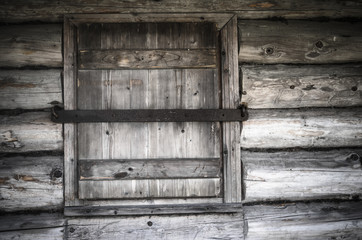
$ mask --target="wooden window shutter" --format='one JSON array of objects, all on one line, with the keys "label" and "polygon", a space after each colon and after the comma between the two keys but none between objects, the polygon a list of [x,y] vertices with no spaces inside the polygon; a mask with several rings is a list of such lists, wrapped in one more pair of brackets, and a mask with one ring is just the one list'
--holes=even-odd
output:
[{"label": "wooden window shutter", "polygon": [[[136,15],[119,14],[117,15],[72,15],[65,18],[64,39],[64,94],[65,110],[210,109],[236,109],[240,103],[237,54],[237,18],[227,14],[207,14],[201,17],[192,14],[160,15]],[[104,122],[88,123],[65,123],[65,214],[70,215],[108,214],[110,207],[117,208],[117,214],[125,214],[135,206],[140,206],[138,213],[143,214],[154,212],[155,207],[160,211],[170,212],[169,206],[173,206],[174,211],[195,212],[220,211],[235,211],[241,200],[240,122]],[[93,210],[98,206],[108,210]]]}]

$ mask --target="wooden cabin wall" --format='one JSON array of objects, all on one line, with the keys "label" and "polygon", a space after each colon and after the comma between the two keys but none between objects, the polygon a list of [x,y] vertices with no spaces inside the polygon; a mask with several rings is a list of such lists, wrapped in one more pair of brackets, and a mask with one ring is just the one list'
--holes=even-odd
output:
[{"label": "wooden cabin wall", "polygon": [[[362,169],[361,165],[362,147],[362,38],[361,3],[352,0],[347,4],[340,1],[295,1],[262,2],[250,0],[242,3],[233,0],[213,2],[205,7],[201,1],[148,1],[145,8],[138,0],[109,7],[114,1],[88,1],[86,6],[65,1],[55,1],[52,6],[40,0],[33,3],[4,0],[0,9],[0,210],[0,239],[223,239],[361,239],[362,219]],[[199,12],[235,12],[239,18],[239,63],[242,88],[242,102],[248,105],[249,119],[242,124],[241,157],[243,172],[244,210],[242,214],[223,214],[90,218],[64,218],[63,213],[63,127],[50,121],[51,107],[57,105],[62,106],[62,73],[63,69],[62,48],[62,20],[65,13],[86,13],[131,12],[136,10],[140,12]]]}]

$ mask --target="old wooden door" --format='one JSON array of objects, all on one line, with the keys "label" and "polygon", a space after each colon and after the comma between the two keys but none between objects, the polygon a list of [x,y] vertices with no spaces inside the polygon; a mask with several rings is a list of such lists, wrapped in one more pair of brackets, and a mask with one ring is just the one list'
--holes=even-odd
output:
[{"label": "old wooden door", "polygon": [[[229,65],[234,64],[227,55],[233,50],[227,49],[220,50],[220,39],[235,37],[230,29],[221,38],[215,22],[201,21],[182,21],[119,22],[115,21],[95,22],[85,20],[72,27],[68,24],[65,33],[69,48],[65,53],[69,58],[65,68],[65,98],[69,97],[69,109],[87,110],[146,109],[208,109],[231,108],[237,106],[239,99],[234,99],[234,92],[240,90],[232,85],[234,80],[223,83],[222,79],[231,79]],[[225,162],[237,152],[232,145],[239,142],[232,133],[239,131],[238,124],[224,123],[224,131],[220,122],[154,122],[148,123],[140,122],[103,122],[101,123],[65,124],[66,142],[65,146],[66,156],[65,163],[69,166],[68,181],[69,205],[123,204],[218,203],[225,202],[223,180],[232,178],[232,174],[225,172]],[[223,64],[229,64],[225,69],[219,64],[224,57]],[[226,168],[239,167],[228,164]]]}]

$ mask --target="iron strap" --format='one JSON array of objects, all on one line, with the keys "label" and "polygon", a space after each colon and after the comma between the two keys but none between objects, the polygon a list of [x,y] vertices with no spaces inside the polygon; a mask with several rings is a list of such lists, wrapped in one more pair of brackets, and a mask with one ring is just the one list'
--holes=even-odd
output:
[{"label": "iron strap", "polygon": [[60,110],[54,109],[52,113],[52,121],[58,123],[71,123],[94,122],[216,122],[220,121],[224,122],[233,121],[241,121],[246,120],[247,116],[245,108],[240,108],[238,109],[194,109],[190,110],[182,109],[162,109],[153,110],[149,109],[145,110]]}]

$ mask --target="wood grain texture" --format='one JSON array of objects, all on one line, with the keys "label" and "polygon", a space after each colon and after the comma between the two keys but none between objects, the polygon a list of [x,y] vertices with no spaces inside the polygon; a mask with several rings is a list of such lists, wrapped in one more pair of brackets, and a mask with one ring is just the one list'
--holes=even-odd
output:
[{"label": "wood grain texture", "polygon": [[208,178],[219,177],[220,171],[220,161],[218,158],[212,159],[199,159],[140,159],[130,160],[124,159],[119,160],[115,159],[101,160],[79,160],[79,172],[80,180],[105,180],[128,179],[151,179],[160,178],[158,179],[167,178]]},{"label": "wood grain texture", "polygon": [[242,203],[236,204],[210,204],[204,203],[202,204],[190,204],[158,205],[153,205],[143,206],[139,205],[117,206],[102,206],[94,207],[96,206],[76,207],[68,207],[63,210],[65,215],[81,217],[80,216],[118,216],[157,215],[186,214],[215,213],[233,213],[242,212]]},{"label": "wood grain texture", "polygon": [[359,62],[362,58],[362,33],[358,30],[362,28],[362,23],[358,22],[353,23],[345,22],[334,22],[298,21],[291,20],[287,22],[259,21],[240,21],[238,26],[241,32],[239,62],[268,63],[331,63]]},{"label": "wood grain texture", "polygon": [[131,180],[95,181],[85,180],[79,181],[79,199],[116,199],[149,198],[174,198],[197,197],[218,197],[220,194],[220,178],[193,179],[159,179]]},{"label": "wood grain texture", "polygon": [[49,108],[55,105],[62,104],[61,71],[59,70],[2,70],[0,73],[0,109],[15,109],[19,108],[24,109],[40,109]]},{"label": "wood grain texture", "polygon": [[[76,27],[70,22],[68,18],[64,18],[64,33],[63,35],[64,51],[64,110],[75,110],[77,106],[76,105],[77,98],[76,97],[76,90],[77,68],[76,64],[77,59],[76,46]],[[78,204],[78,201],[76,197],[77,191],[77,145],[77,140],[76,136],[77,128],[77,124],[64,124],[64,189],[65,206],[72,206]]]},{"label": "wood grain texture", "polygon": [[[221,31],[221,87],[222,109],[237,109],[240,102],[240,88],[239,84],[238,63],[237,59],[238,55],[237,23],[237,19],[235,15]],[[240,122],[222,122],[222,128],[223,138],[222,145],[224,175],[224,201],[227,203],[241,202],[242,196],[242,188],[240,154]]]},{"label": "wood grain texture", "polygon": [[292,203],[269,205],[244,206],[244,217],[245,225],[244,227],[245,239],[253,239],[257,240],[272,239],[325,239],[359,239],[362,235],[362,201],[345,202],[335,203],[331,202],[313,203]]},{"label": "wood grain texture", "polygon": [[81,50],[79,54],[79,69],[147,69],[190,68],[216,68],[216,50],[208,50],[150,50],[146,51],[132,50]]},{"label": "wood grain texture", "polygon": [[49,24],[45,25],[7,25],[0,27],[0,67],[12,67],[35,66],[58,67],[62,67],[62,54],[61,50],[62,44],[61,40],[62,34],[62,29],[61,25],[55,24]]},{"label": "wood grain texture", "polygon": [[1,200],[0,211],[12,212],[13,211],[40,210],[58,210],[62,209],[63,203],[63,185],[62,181],[63,167],[63,157],[57,156],[25,157],[17,156],[19,157],[2,157],[0,160],[0,192]]},{"label": "wood grain texture", "polygon": [[[5,0],[2,5],[4,6],[0,12],[0,19],[2,22],[37,21],[62,21],[64,14],[73,13],[148,13],[164,13],[168,14],[174,12],[178,13],[183,12],[192,12],[217,13],[222,12],[237,13],[239,18],[258,19],[264,19],[270,17],[279,17],[299,19],[303,18],[305,19],[319,17],[341,18],[344,17],[361,17],[361,3],[357,1],[342,2],[337,0],[322,2],[317,0],[303,1],[304,2],[283,0],[275,2],[267,1],[248,0],[242,2],[233,0],[203,1],[194,0],[184,1],[179,0],[175,1],[168,0],[160,2],[155,2],[150,0],[146,1],[139,0],[130,2],[126,2],[118,0],[108,0],[100,2],[95,0],[84,2],[76,2],[69,0],[63,0],[55,2],[49,2],[44,0],[40,0],[30,3],[25,0],[17,1],[16,4],[10,0]],[[204,16],[200,13],[200,17]]]},{"label": "wood grain texture", "polygon": [[345,149],[341,150],[319,151],[308,152],[306,151],[286,152],[258,152],[242,151],[241,158],[243,163],[244,169],[245,202],[280,200],[296,200],[332,198],[348,198],[362,195],[362,169],[361,165],[362,153],[362,149]]},{"label": "wood grain texture", "polygon": [[48,240],[59,240],[63,239],[64,233],[65,220],[63,214],[53,213],[40,213],[36,214],[8,214],[0,216],[0,239],[20,239],[31,240],[35,239]]},{"label": "wood grain texture", "polygon": [[348,65],[319,65],[321,66],[307,65],[294,66],[288,65],[241,65],[243,83],[242,90],[243,88],[242,102],[246,104],[250,108],[288,108],[311,107],[337,107],[362,106],[362,65],[356,64],[350,64]]},{"label": "wood grain texture", "polygon": [[86,239],[141,239],[172,239],[176,240],[191,239],[243,239],[243,227],[242,214],[209,214],[195,215],[175,216],[177,215],[163,216],[123,217],[101,218],[77,218],[68,220],[68,225],[66,229],[66,238],[70,240],[83,238]]},{"label": "wood grain texture", "polygon": [[14,116],[0,115],[0,152],[31,152],[29,151],[63,150],[62,125],[58,124],[52,123],[50,119],[51,112],[29,112]]},{"label": "wood grain texture", "polygon": [[241,147],[245,149],[250,148],[289,148],[298,147],[302,148],[323,147],[360,147],[362,144],[362,112],[361,108],[335,109],[324,108],[316,109],[311,109],[257,110],[249,110],[249,119],[243,123],[243,128],[241,136]]}]

